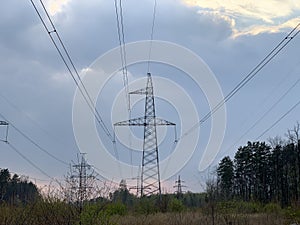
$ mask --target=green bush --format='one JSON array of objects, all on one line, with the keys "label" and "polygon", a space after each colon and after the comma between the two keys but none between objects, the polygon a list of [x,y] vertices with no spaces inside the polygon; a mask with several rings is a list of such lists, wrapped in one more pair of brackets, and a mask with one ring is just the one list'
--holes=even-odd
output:
[{"label": "green bush", "polygon": [[111,216],[107,211],[103,209],[103,205],[99,204],[87,204],[89,205],[85,205],[83,211],[81,212],[80,219],[82,225],[99,225],[103,224],[107,225],[111,225],[113,224],[111,221]]},{"label": "green bush", "polygon": [[158,207],[156,205],[156,201],[154,199],[150,198],[141,198],[139,202],[138,202],[136,206],[135,211],[136,212],[140,214],[144,214],[149,215],[147,214],[152,214],[158,211]]},{"label": "green bush", "polygon": [[[261,211],[264,209],[262,205],[260,203],[254,202],[235,201],[224,201],[226,202],[221,202],[217,203],[217,209],[222,213],[236,213],[247,214],[263,212]],[[271,207],[270,205],[269,207]]]},{"label": "green bush", "polygon": [[264,212],[268,213],[272,213],[276,214],[280,213],[282,209],[281,208],[278,204],[274,203],[269,203],[265,205],[263,209],[264,211]]},{"label": "green bush", "polygon": [[252,202],[244,202],[242,201],[237,203],[237,210],[238,212],[243,214],[258,213],[262,211],[262,207],[260,203]]},{"label": "green bush", "polygon": [[107,214],[111,216],[114,215],[120,215],[122,216],[126,214],[127,213],[127,209],[125,205],[121,203],[112,203],[107,206],[105,210]]},{"label": "green bush", "polygon": [[169,211],[174,212],[182,212],[185,208],[183,204],[180,200],[176,199],[172,199],[169,204]]},{"label": "green bush", "polygon": [[298,208],[290,207],[288,207],[283,210],[285,216],[290,219],[295,220],[299,220],[300,218],[300,209]]}]

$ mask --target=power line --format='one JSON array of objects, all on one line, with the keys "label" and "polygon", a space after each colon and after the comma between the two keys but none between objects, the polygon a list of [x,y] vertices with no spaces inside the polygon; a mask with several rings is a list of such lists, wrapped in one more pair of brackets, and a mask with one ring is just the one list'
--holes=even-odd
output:
[{"label": "power line", "polygon": [[[86,95],[86,96],[82,93],[82,89],[80,88],[79,88],[77,80],[76,82],[75,82],[85,100],[88,104],[90,109],[95,116],[95,117],[97,121],[100,125],[108,137],[110,137],[110,139],[112,139],[112,135],[111,135],[100,114],[90,96],[76,68],[71,58],[69,53],[66,48],[55,26],[50,17],[48,12],[45,7],[42,1],[43,0],[40,0],[42,6],[47,16],[47,17],[51,24],[54,32],[56,35],[70,63],[79,81],[83,88]],[[51,35],[52,34],[48,32],[49,36],[52,37]],[[57,49],[58,51],[60,50],[58,49]],[[87,95],[87,99],[86,97]]]},{"label": "power line", "polygon": [[36,169],[46,176],[47,177],[51,179],[52,180],[53,180],[55,179],[39,167],[23,154],[13,145],[10,143],[8,143],[8,146],[12,149],[20,156],[31,165]]},{"label": "power line", "polygon": [[68,165],[68,163],[62,160],[51,153],[45,149],[31,138],[22,131],[17,127],[10,121],[1,113],[0,112],[0,116],[6,120],[11,127],[12,127],[21,135],[26,139],[38,149],[46,154],[50,157],[61,163],[65,165]]},{"label": "power line", "polygon": [[179,140],[190,134],[192,132],[203,123],[207,120],[215,113],[228,101],[242,88],[260,72],[273,58],[279,54],[279,52],[287,46],[291,40],[299,34],[300,30],[299,29],[296,33],[295,31],[300,27],[300,23],[298,23],[296,27],[292,29],[292,31],[285,36],[283,40],[278,43],[277,45],[266,57],[245,76],[234,88],[233,90],[226,95],[222,101],[221,101],[199,121],[187,131],[179,137],[178,141]]},{"label": "power line", "polygon": [[288,94],[291,90],[297,86],[300,81],[300,77],[293,85],[289,87],[287,91],[283,93],[280,97],[265,113],[244,133],[239,137],[237,141],[234,142],[229,149],[233,147],[244,137],[255,127],[273,110]]},{"label": "power line", "polygon": [[294,105],[285,113],[277,120],[268,128],[255,139],[257,140],[259,139],[264,135],[275,126],[283,119],[291,112],[300,104],[300,101],[299,101]]},{"label": "power line", "polygon": [[62,186],[62,184],[55,178],[50,175],[34,163],[28,158],[23,154],[22,154],[20,150],[18,150],[15,146],[10,143],[7,142],[8,146],[13,150],[26,161],[32,166],[43,174],[51,180],[55,181],[61,188]]},{"label": "power line", "polygon": [[119,0],[120,11],[120,15],[121,21],[120,19],[121,24],[122,40],[123,55],[124,59],[123,75],[124,79],[127,102],[127,104],[129,115],[131,110],[130,107],[130,98],[129,94],[128,77],[127,61],[127,57],[125,41],[124,24],[123,13],[122,0]]},{"label": "power line", "polygon": [[[40,12],[33,1],[34,0],[30,0],[37,14],[49,36],[54,46],[63,62],[76,85],[88,106],[91,111],[99,124],[114,146],[114,138],[113,136],[105,124],[100,114],[90,96],[82,80],[79,75],[74,63],[59,34],[46,8],[42,1],[42,0],[39,1],[51,25],[51,31],[47,26],[44,19],[42,17]],[[123,16],[121,16],[121,22],[122,28],[120,31],[122,32],[123,48],[125,52],[125,41],[123,23]],[[58,40],[58,44],[52,35],[54,33]],[[129,79],[125,78],[125,83],[127,83]],[[125,73],[127,78],[127,67]],[[122,7],[121,0],[120,1],[120,7]],[[125,86],[128,88],[128,85]]]},{"label": "power line", "polygon": [[[125,39],[124,19],[123,12],[122,0],[119,0],[119,5],[117,1],[118,0],[114,0],[115,11],[116,15],[117,25],[118,37],[120,49],[120,54],[122,66],[123,82],[124,87],[125,91],[125,98],[127,106],[128,115],[128,119],[132,118],[131,117],[131,107],[129,90],[128,79],[127,58]],[[115,133],[114,135],[113,148],[118,161],[119,162],[118,156],[118,152],[116,143],[115,138]],[[130,145],[130,149],[132,148],[131,143],[132,145],[131,138],[131,133],[129,133],[129,137],[128,137]],[[130,162],[132,166],[132,151],[128,151],[130,152]],[[122,176],[121,167],[120,168],[120,163],[118,163],[118,166],[121,177]],[[131,167],[131,171],[132,173],[132,169]]]},{"label": "power line", "polygon": [[[279,88],[283,85],[285,81],[289,80],[289,79],[292,74],[292,72],[296,69],[293,67],[286,75],[285,73],[283,77],[277,84],[277,85],[273,87],[263,99],[257,104],[258,106],[262,105],[266,105],[267,101],[269,101],[270,98],[274,96],[274,92],[278,93]],[[254,109],[247,112],[248,115],[246,119],[245,117],[244,119],[240,124],[241,126],[246,124],[245,123],[248,121],[249,117],[249,115],[254,115],[254,113],[259,113],[256,108],[252,108]],[[259,116],[259,114],[256,115]],[[299,62],[300,64],[300,61]]]},{"label": "power line", "polygon": [[21,109],[15,104],[6,97],[1,93],[0,92],[0,97],[13,108],[17,111],[19,111],[21,115],[22,114],[29,120],[37,127],[48,136],[52,139],[61,143],[62,144],[63,144],[61,139],[59,139],[55,136],[49,132],[44,128],[42,126],[39,122],[34,119],[28,114],[23,110]]},{"label": "power line", "polygon": [[118,168],[120,176],[122,177],[122,172],[120,163],[119,158],[118,149],[116,143],[115,131],[114,130],[114,134],[113,149],[114,153],[118,163]]},{"label": "power line", "polygon": [[[105,124],[100,114],[90,96],[83,82],[82,81],[70,55],[63,42],[49,14],[42,1],[43,0],[40,0],[40,3],[51,25],[51,30],[49,29],[41,15],[41,14],[33,0],[30,0],[38,16],[42,23],[58,53],[63,62],[76,85],[88,106],[91,111],[95,117],[97,121],[105,133],[110,139],[112,142],[112,136],[109,130]],[[57,43],[52,35],[54,33],[58,39],[58,43]],[[75,75],[72,71],[73,68],[74,73],[75,71]],[[75,76],[76,75],[77,76],[77,80]]]},{"label": "power line", "polygon": [[154,35],[154,31],[156,18],[157,4],[157,0],[154,0],[153,13],[152,19],[152,23],[150,37],[150,45],[149,49],[148,64],[147,73],[151,72],[150,71],[150,61],[152,52],[152,48]]},{"label": "power line", "polygon": [[117,28],[118,34],[118,38],[120,50],[120,55],[122,67],[123,81],[124,86],[125,90],[125,97],[126,99],[128,112],[130,113],[130,99],[129,94],[128,79],[128,75],[127,62],[126,57],[127,59],[125,39],[124,22],[123,11],[122,0],[119,0],[119,4],[117,1],[118,0],[114,0],[115,12],[116,16]]},{"label": "power line", "polygon": [[124,20],[123,13],[122,0],[119,0],[120,14],[121,31],[122,35],[122,42],[123,54],[124,64],[125,76],[127,77],[125,77],[127,84],[125,85],[128,85],[127,68],[126,53],[125,39],[124,26]]}]

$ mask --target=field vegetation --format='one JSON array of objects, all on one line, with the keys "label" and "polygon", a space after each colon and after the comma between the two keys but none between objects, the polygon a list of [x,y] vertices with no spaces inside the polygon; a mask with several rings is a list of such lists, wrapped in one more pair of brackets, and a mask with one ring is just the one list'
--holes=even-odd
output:
[{"label": "field vegetation", "polygon": [[[299,136],[300,126],[298,123],[287,135],[287,139],[278,138],[270,139],[268,144],[264,142],[249,142],[244,146],[239,147],[232,160],[228,155],[224,157],[217,166],[215,173],[210,180],[207,180],[205,192],[201,193],[194,193],[190,192],[173,194],[155,195],[148,197],[138,198],[129,191],[124,180],[120,181],[120,186],[114,190],[110,190],[104,195],[97,195],[98,191],[94,190],[94,197],[83,199],[72,189],[60,186],[56,189],[41,190],[27,178],[16,174],[12,175],[8,169],[0,169],[0,225],[64,225],[68,224],[77,225],[154,225],[159,224],[182,225],[261,225],[287,225],[300,223],[300,145]],[[71,193],[75,194],[75,198],[70,198]]]}]

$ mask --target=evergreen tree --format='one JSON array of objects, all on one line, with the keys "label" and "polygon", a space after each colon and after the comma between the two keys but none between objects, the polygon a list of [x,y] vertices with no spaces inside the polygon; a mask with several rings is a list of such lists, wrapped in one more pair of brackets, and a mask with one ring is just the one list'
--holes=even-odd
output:
[{"label": "evergreen tree", "polygon": [[253,154],[252,143],[248,141],[248,145],[243,147],[240,147],[235,155],[234,160],[234,174],[235,180],[234,184],[235,188],[235,192],[238,197],[245,201],[249,201],[251,198],[252,190],[253,176]]},{"label": "evergreen tree", "polygon": [[10,174],[8,169],[1,169],[0,172],[0,204],[3,201],[7,191],[10,179]]},{"label": "evergreen tree", "polygon": [[264,142],[260,143],[261,142],[254,142],[256,143],[252,143],[253,159],[252,165],[253,171],[253,196],[254,200],[257,200],[264,203],[269,201],[270,199],[269,200],[270,174],[269,160],[270,156],[270,146],[266,145]]},{"label": "evergreen tree", "polygon": [[5,202],[11,204],[17,204],[22,203],[24,204],[29,203],[34,201],[39,197],[39,193],[37,187],[31,182],[24,178],[22,179],[16,174],[14,174],[12,178],[11,175],[8,169],[1,169],[0,172],[0,203]]},{"label": "evergreen tree", "polygon": [[270,181],[270,199],[276,202],[280,202],[282,198],[282,190],[281,188],[283,180],[283,147],[280,145],[276,145],[271,152],[271,154],[269,158],[270,178],[269,183]]},{"label": "evergreen tree", "polygon": [[232,161],[228,155],[221,160],[217,169],[218,181],[220,185],[221,192],[224,198],[227,199],[231,198],[232,196],[233,191],[234,173],[233,161]]}]

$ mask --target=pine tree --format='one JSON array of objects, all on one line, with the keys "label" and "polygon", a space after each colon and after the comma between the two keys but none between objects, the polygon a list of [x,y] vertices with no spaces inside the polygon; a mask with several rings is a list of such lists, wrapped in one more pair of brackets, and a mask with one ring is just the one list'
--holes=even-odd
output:
[{"label": "pine tree", "polygon": [[218,181],[220,185],[221,192],[223,196],[225,199],[229,199],[232,197],[233,191],[234,173],[233,162],[228,155],[221,160],[217,169]]},{"label": "pine tree", "polygon": [[235,155],[234,160],[234,165],[235,187],[235,192],[238,197],[245,201],[249,201],[251,199],[253,180],[253,167],[252,163],[253,159],[253,154],[252,143],[248,141],[248,145],[243,147],[240,147]]},{"label": "pine tree", "polygon": [[253,144],[252,142],[253,160],[252,164],[253,172],[253,187],[254,185],[253,196],[254,200],[257,200],[265,203],[269,201],[270,171],[269,165],[270,151],[270,146],[266,145],[263,141],[262,143],[258,142],[254,142]]}]

